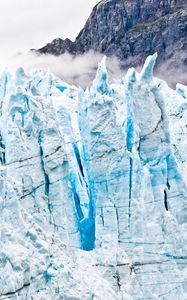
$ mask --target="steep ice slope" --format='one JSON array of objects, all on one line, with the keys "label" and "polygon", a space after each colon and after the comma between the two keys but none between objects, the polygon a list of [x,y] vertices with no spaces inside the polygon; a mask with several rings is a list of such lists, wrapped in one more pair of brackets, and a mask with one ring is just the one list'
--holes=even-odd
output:
[{"label": "steep ice slope", "polygon": [[37,225],[32,216],[27,213],[20,203],[19,199],[20,195],[17,187],[17,183],[7,176],[4,168],[1,168],[1,176],[0,180],[2,189],[0,201],[1,217],[1,228],[0,235],[1,239],[0,260],[0,299],[90,299],[103,299],[106,294],[107,299],[119,299],[107,282],[102,277],[100,273],[92,266],[94,260],[89,254],[83,253],[79,250],[75,252],[69,248],[58,238],[51,232],[44,231]]},{"label": "steep ice slope", "polygon": [[[1,193],[0,212],[2,218],[1,231],[1,253],[0,300],[10,296],[16,299],[179,299],[187,299],[187,224],[187,194],[186,179],[187,157],[186,152],[187,90],[186,86],[178,85],[176,91],[171,90],[164,82],[153,77],[153,70],[157,56],[149,56],[141,73],[137,73],[134,69],[130,69],[125,78],[110,85],[104,59],[99,66],[96,77],[91,88],[84,91],[68,85],[52,75],[34,71],[28,76],[20,68],[12,78],[7,72],[3,74],[0,84],[1,105],[0,128]],[[88,252],[80,250],[93,250]]]},{"label": "steep ice slope", "polygon": [[[68,177],[67,155],[65,151],[65,145],[57,125],[54,108],[50,99],[47,95],[47,89],[51,87],[48,77],[44,78],[40,89],[38,84],[38,91],[33,85],[41,80],[40,76],[36,79],[27,77],[20,68],[13,81],[8,74],[4,74],[1,83],[1,92],[4,93],[1,116],[1,156],[0,179],[0,214],[1,218],[0,233],[0,299],[103,299],[106,295],[107,299],[119,299],[108,282],[103,278],[99,270],[95,269],[95,259],[89,253],[78,249],[80,245],[80,235],[77,229],[78,222]],[[73,248],[77,248],[76,253]]]}]

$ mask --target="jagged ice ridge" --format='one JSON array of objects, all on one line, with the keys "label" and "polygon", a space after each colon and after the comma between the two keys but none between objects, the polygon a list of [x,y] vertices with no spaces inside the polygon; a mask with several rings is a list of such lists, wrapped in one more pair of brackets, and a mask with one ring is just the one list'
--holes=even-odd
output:
[{"label": "jagged ice ridge", "polygon": [[160,299],[183,300],[187,299],[187,188],[186,184],[187,154],[187,88],[179,83],[175,91],[169,88],[165,82],[153,77],[153,71],[157,56],[156,54],[147,58],[141,74],[131,68],[124,78],[109,85],[105,57],[100,64],[93,85],[85,91],[69,85],[50,73],[45,74],[35,69],[28,76],[21,67],[13,77],[7,71],[1,76],[0,85],[0,214],[1,218],[0,233],[0,300],[7,299],[123,299],[127,300]]}]

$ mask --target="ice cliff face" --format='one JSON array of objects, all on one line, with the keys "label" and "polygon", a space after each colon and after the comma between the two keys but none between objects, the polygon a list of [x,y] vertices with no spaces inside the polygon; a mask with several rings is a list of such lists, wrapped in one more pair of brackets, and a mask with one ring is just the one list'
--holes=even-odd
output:
[{"label": "ice cliff face", "polygon": [[52,75],[34,71],[28,77],[20,67],[14,76],[4,73],[0,82],[0,213],[1,218],[0,235],[0,299],[157,299],[187,299],[187,193],[186,178],[187,158],[186,154],[187,88],[179,84],[176,91],[171,90],[164,82],[152,76],[157,54],[147,58],[141,73],[137,73],[134,69],[130,69],[124,78],[109,85],[105,59],[100,63],[96,76],[91,88],[84,91],[68,85]]}]

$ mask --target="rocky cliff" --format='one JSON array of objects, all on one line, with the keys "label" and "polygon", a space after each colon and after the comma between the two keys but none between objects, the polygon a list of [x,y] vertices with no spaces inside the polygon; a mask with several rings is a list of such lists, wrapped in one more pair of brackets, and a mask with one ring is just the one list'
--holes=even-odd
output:
[{"label": "rocky cliff", "polygon": [[41,53],[59,55],[68,52],[72,54],[81,54],[91,50],[105,54],[109,56],[114,55],[119,58],[123,67],[136,66],[141,66],[147,56],[157,51],[159,55],[157,65],[163,73],[168,67],[175,69],[181,67],[183,71],[187,69],[187,4],[185,0],[130,0],[126,1],[122,0],[102,0],[94,8],[84,27],[74,42],[70,41],[69,39],[63,40],[59,38],[48,44],[44,47],[38,50]]}]

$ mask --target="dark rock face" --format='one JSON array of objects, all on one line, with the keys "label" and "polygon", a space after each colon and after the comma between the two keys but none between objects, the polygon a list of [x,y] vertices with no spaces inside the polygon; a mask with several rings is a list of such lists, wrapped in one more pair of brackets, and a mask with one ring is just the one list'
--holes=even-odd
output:
[{"label": "dark rock face", "polygon": [[55,55],[60,55],[66,52],[73,54],[75,51],[76,53],[75,48],[76,48],[75,43],[68,39],[63,40],[60,38],[56,38],[58,39],[54,39],[51,43],[49,43],[45,46],[37,51],[41,52],[39,53],[47,54],[47,53]]},{"label": "dark rock face", "polygon": [[169,64],[175,68],[180,65],[187,69],[187,0],[101,0],[94,8],[84,27],[79,34],[74,43],[68,39],[64,40],[58,39],[38,50],[41,53],[48,53],[58,55],[68,52],[72,54],[78,54],[93,50],[105,54],[109,56],[114,55],[120,59],[124,67],[135,66],[141,66],[147,56],[157,51],[159,55],[158,65],[164,62]]}]

